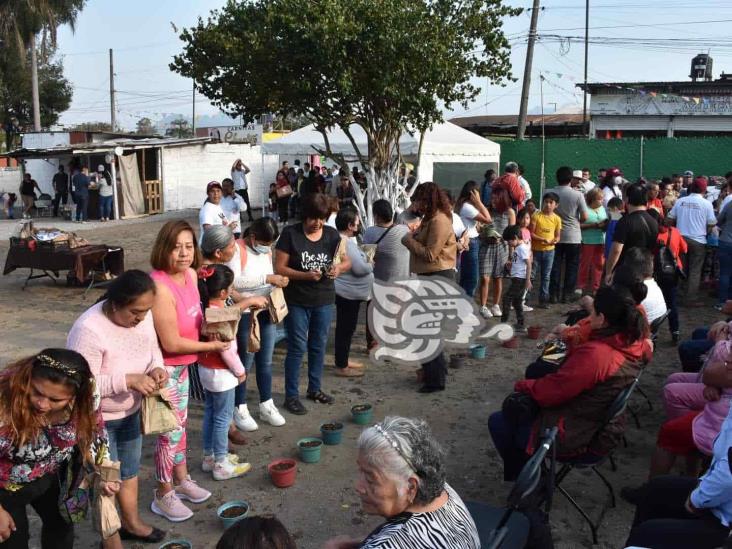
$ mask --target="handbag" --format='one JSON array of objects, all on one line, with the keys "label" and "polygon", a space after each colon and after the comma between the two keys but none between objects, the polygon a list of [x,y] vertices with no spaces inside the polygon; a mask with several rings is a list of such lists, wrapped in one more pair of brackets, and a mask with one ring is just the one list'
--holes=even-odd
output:
[{"label": "handbag", "polygon": [[275,324],[282,322],[289,312],[282,288],[275,287],[269,295],[268,300],[268,309],[272,322]]},{"label": "handbag", "polygon": [[178,417],[174,410],[172,405],[168,399],[167,391],[156,391],[142,398],[141,409],[141,430],[144,435],[149,435],[165,433],[173,430],[179,427]]},{"label": "handbag", "polygon": [[59,499],[58,506],[60,514],[66,523],[71,524],[82,522],[87,516],[93,496],[92,484],[89,477],[93,475],[93,471],[88,470],[80,450],[75,446],[71,458],[59,469]]},{"label": "handbag", "polygon": [[278,198],[285,198],[291,196],[293,193],[292,187],[289,185],[284,185],[281,187],[277,187],[276,190],[276,194]]}]

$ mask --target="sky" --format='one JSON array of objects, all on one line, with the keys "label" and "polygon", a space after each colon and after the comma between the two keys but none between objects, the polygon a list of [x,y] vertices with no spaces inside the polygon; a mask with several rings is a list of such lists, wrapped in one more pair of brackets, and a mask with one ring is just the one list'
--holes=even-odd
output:
[{"label": "sky", "polygon": [[[181,43],[174,29],[190,26],[224,4],[224,0],[129,0],[122,2],[111,0],[89,0],[73,31],[66,27],[59,29],[59,54],[63,59],[66,75],[74,87],[74,98],[70,109],[61,116],[60,124],[66,125],[110,119],[109,72],[109,48],[113,49],[118,126],[132,130],[139,118],[148,117],[154,121],[178,113],[190,117],[192,110],[192,81],[171,72],[168,67],[173,56],[181,51]],[[588,82],[622,82],[688,80],[691,58],[699,52],[710,53],[714,61],[714,79],[722,72],[732,73],[732,41],[727,32],[732,21],[732,1],[722,0],[590,0]],[[529,101],[529,112],[539,112],[541,108],[540,74],[544,75],[543,104],[545,112],[582,112],[582,93],[574,85],[583,81],[585,9],[585,0],[543,0],[538,22]],[[445,117],[518,113],[530,20],[530,9],[519,16],[506,19],[503,28],[511,43],[512,74],[518,80],[503,87],[476,80],[482,89],[481,95],[466,109],[455,104]],[[221,122],[218,110],[197,94],[196,103],[197,125],[202,126]],[[517,7],[531,8],[532,0],[508,0],[506,4]]]}]

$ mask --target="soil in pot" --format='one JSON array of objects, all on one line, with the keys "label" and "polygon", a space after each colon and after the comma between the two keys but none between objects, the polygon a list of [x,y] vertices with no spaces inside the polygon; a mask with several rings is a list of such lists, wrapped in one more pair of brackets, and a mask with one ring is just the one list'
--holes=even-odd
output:
[{"label": "soil in pot", "polygon": [[314,448],[319,446],[323,443],[320,441],[309,441],[305,442],[301,442],[298,446],[305,448]]},{"label": "soil in pot", "polygon": [[357,405],[352,408],[352,412],[355,413],[362,413],[367,411],[371,409],[371,405]]},{"label": "soil in pot", "polygon": [[226,518],[234,518],[246,514],[248,508],[245,506],[233,506],[226,509],[221,513],[221,517]]},{"label": "soil in pot", "polygon": [[173,542],[162,546],[162,549],[190,549],[190,545],[186,545],[179,543]]},{"label": "soil in pot", "polygon": [[321,429],[327,431],[335,431],[339,430],[343,428],[343,424],[339,423],[327,423],[322,425]]},{"label": "soil in pot", "polygon": [[278,463],[272,467],[273,472],[274,471],[281,472],[286,471],[294,467],[294,464],[288,463]]}]

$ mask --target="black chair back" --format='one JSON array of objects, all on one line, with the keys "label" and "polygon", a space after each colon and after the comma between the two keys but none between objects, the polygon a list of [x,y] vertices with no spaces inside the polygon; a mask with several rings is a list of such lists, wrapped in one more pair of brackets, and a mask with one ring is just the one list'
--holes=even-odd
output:
[{"label": "black chair back", "polygon": [[547,454],[554,444],[558,429],[556,426],[547,431],[532,456],[522,469],[508,497],[508,506],[515,509],[520,507],[525,500],[532,495],[539,485],[542,477],[542,464]]},{"label": "black chair back", "polygon": [[654,342],[660,329],[664,322],[667,320],[671,310],[667,310],[664,314],[653,321],[650,325],[651,338]]}]

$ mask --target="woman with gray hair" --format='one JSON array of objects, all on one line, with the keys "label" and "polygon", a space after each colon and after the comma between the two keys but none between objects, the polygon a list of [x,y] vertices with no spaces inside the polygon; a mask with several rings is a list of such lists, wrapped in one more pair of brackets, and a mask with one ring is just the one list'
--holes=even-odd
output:
[{"label": "woman with gray hair", "polygon": [[357,463],[360,472],[356,487],[364,513],[382,515],[387,520],[362,541],[343,537],[333,538],[326,543],[324,549],[426,548],[447,548],[480,549],[480,542],[475,523],[459,495],[446,483],[442,449],[434,438],[426,422],[422,420],[392,416],[364,431],[359,438]]}]

